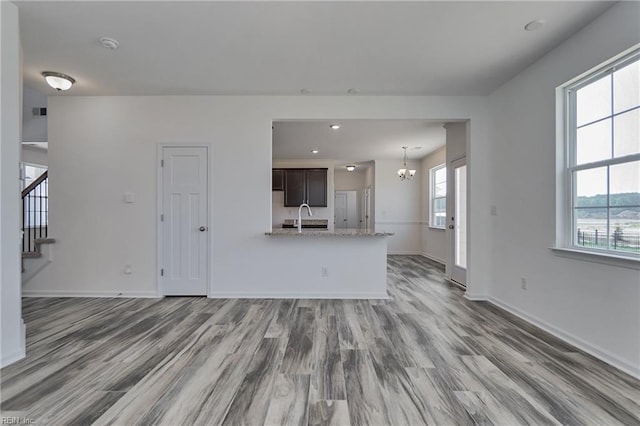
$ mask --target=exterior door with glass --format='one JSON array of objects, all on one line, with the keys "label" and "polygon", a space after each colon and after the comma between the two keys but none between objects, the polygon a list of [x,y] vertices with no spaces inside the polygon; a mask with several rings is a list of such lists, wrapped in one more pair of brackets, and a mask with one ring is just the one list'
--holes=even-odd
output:
[{"label": "exterior door with glass", "polygon": [[451,182],[450,188],[452,189],[448,210],[448,227],[449,231],[451,252],[450,254],[451,274],[450,279],[466,287],[467,251],[467,173],[466,156],[451,162],[448,168],[448,182]]}]

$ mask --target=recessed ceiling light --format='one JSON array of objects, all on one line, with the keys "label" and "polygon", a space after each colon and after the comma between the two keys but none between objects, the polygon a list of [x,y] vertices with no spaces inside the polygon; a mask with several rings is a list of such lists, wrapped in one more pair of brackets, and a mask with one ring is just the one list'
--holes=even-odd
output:
[{"label": "recessed ceiling light", "polygon": [[49,71],[43,71],[42,75],[50,86],[59,91],[69,90],[75,82],[75,79],[65,74]]},{"label": "recessed ceiling light", "polygon": [[112,38],[106,37],[101,37],[99,40],[103,47],[108,49],[113,50],[117,49],[119,46],[119,42],[116,40]]},{"label": "recessed ceiling light", "polygon": [[347,92],[348,92],[348,94],[354,95],[359,93],[359,90],[355,88],[349,88]]},{"label": "recessed ceiling light", "polygon": [[545,25],[546,21],[542,19],[538,19],[527,23],[523,28],[527,31],[533,31],[537,30],[541,28]]},{"label": "recessed ceiling light", "polygon": [[340,129],[341,126],[338,124],[331,124],[330,127],[331,129],[336,130]]},{"label": "recessed ceiling light", "polygon": [[356,165],[347,165],[346,167],[347,171],[352,172],[356,169]]},{"label": "recessed ceiling light", "polygon": [[319,151],[316,149],[312,149],[311,152],[313,154],[317,154]]}]

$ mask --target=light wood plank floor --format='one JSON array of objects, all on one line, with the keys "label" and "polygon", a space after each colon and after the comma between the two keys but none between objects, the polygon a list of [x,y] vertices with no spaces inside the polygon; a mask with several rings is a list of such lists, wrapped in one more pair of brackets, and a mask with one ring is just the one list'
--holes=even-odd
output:
[{"label": "light wood plank floor", "polygon": [[550,335],[486,303],[472,303],[463,298],[460,290],[445,283],[441,269],[420,256],[390,256],[388,266],[390,301],[298,300],[215,300],[203,298],[111,299],[30,298],[24,300],[24,316],[27,326],[27,358],[2,370],[1,415],[27,417],[39,424],[119,424],[214,425],[218,424],[275,425],[376,425],[555,424],[588,425],[640,424],[640,382],[614,369]]}]

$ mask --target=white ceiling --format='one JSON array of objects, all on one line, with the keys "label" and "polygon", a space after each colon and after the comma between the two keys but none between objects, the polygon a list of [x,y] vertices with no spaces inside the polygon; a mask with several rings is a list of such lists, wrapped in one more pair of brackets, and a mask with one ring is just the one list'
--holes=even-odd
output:
[{"label": "white ceiling", "polygon": [[[423,120],[315,120],[311,121],[279,121],[273,123],[273,159],[329,159],[338,160],[337,167],[352,163],[359,165],[375,159],[398,159],[399,165],[403,155],[402,145],[409,147],[407,154],[410,159],[419,159],[445,145],[446,132],[442,124]],[[341,124],[340,130],[331,129],[330,124]],[[318,149],[318,154],[312,154],[311,149]]]},{"label": "white ceiling", "polygon": [[[302,88],[310,89],[312,94],[345,94],[350,87],[366,94],[487,95],[613,4],[607,1],[495,2],[374,2],[208,2],[169,2],[19,1],[24,59],[25,84],[48,94],[56,93],[44,83],[40,73],[46,70],[66,73],[77,79],[76,85],[64,94],[79,95],[299,94]],[[102,36],[112,37],[120,41],[120,48],[112,51],[101,47],[98,40]],[[522,29],[528,21],[543,18],[548,24],[537,32],[527,32]]]}]

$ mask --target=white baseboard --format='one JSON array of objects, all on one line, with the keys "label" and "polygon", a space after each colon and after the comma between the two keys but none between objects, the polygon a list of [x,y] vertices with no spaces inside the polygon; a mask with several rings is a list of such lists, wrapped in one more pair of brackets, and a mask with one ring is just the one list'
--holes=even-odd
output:
[{"label": "white baseboard", "polygon": [[211,292],[208,298],[227,299],[390,299],[387,293],[372,292],[352,293],[321,293],[297,293],[275,292],[267,292],[263,293],[257,292]]},{"label": "white baseboard", "polygon": [[12,352],[8,354],[3,354],[0,360],[0,368],[3,368],[20,360],[26,357],[26,327],[23,320],[21,318],[20,342],[18,348]]},{"label": "white baseboard", "polygon": [[35,290],[33,291],[23,290],[22,297],[63,297],[86,298],[161,298],[155,291],[144,292],[118,291],[107,292],[97,291],[43,291]]},{"label": "white baseboard", "polygon": [[413,251],[388,251],[387,254],[390,255],[422,255],[422,253],[421,252]]},{"label": "white baseboard", "polygon": [[466,291],[463,297],[471,301],[485,301],[489,300],[486,295],[482,294],[475,294],[467,292]]},{"label": "white baseboard", "polygon": [[441,264],[444,266],[446,266],[446,262],[445,260],[429,254],[424,252],[423,252],[419,254],[426,258]]},{"label": "white baseboard", "polygon": [[606,350],[590,343],[545,321],[526,313],[515,307],[501,300],[494,297],[489,297],[488,301],[497,306],[555,336],[563,340],[581,350],[634,377],[640,379],[640,367],[620,358]]}]

